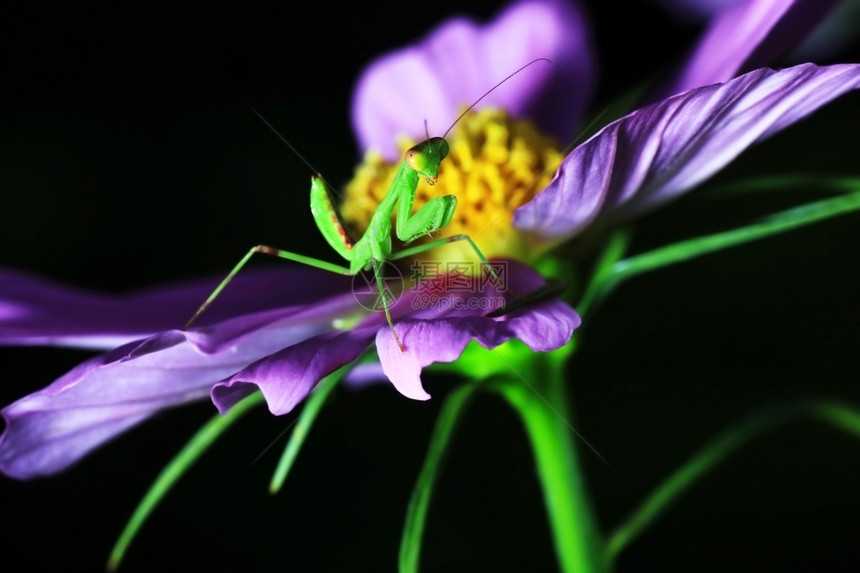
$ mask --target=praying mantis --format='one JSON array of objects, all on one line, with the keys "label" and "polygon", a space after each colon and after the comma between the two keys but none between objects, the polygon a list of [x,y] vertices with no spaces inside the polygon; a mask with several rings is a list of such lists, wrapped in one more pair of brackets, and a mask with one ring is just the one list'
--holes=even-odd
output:
[{"label": "praying mantis", "polygon": [[496,272],[471,238],[465,233],[435,240],[392,253],[392,216],[397,208],[394,234],[402,243],[408,244],[422,237],[431,235],[447,226],[456,210],[457,200],[453,194],[431,199],[416,212],[412,212],[418,184],[422,176],[430,186],[437,182],[440,165],[448,154],[448,144],[445,138],[457,123],[486,96],[521,71],[538,62],[551,62],[545,58],[538,58],[521,67],[495,85],[467,108],[448,129],[442,137],[430,137],[407,150],[389,189],[373,213],[362,237],[355,242],[350,238],[331,200],[324,180],[318,175],[312,177],[310,196],[311,213],[320,232],[331,247],[349,263],[348,267],[262,244],[252,247],[208,297],[182,329],[187,329],[211,304],[234,277],[256,253],[271,255],[342,275],[354,276],[363,271],[372,271],[388,325],[400,350],[406,350],[395,328],[385,287],[382,267],[385,262],[407,258],[451,242],[466,241],[489,273],[498,280]]}]

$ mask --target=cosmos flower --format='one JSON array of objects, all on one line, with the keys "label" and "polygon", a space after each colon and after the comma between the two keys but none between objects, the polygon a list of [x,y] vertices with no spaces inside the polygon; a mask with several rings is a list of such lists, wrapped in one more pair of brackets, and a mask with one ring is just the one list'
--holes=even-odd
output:
[{"label": "cosmos flower", "polygon": [[[274,415],[290,412],[324,376],[357,358],[375,342],[385,372],[401,393],[414,399],[428,399],[420,384],[420,369],[434,362],[454,360],[473,337],[490,349],[515,336],[535,350],[546,351],[565,345],[580,320],[564,302],[550,301],[498,318],[487,318],[486,299],[503,296],[491,283],[475,291],[446,290],[428,305],[417,290],[407,293],[394,309],[400,336],[408,350],[400,352],[382,314],[362,309],[345,278],[298,266],[280,272],[247,272],[229,299],[247,298],[257,285],[264,300],[249,303],[236,301],[244,310],[229,318],[202,317],[204,326],[185,331],[169,330],[125,344],[78,366],[46,388],[17,401],[2,411],[8,425],[0,443],[0,466],[5,474],[22,479],[59,472],[95,447],[162,409],[210,397],[222,413],[259,387]],[[178,303],[163,310],[133,315],[123,324],[134,332],[134,318],[142,330],[156,321],[173,322],[183,299],[193,308],[208,285],[198,283],[174,289],[164,288],[134,296],[124,302],[78,293],[64,295],[87,301],[85,312],[106,319],[120,307],[139,305],[141,310],[158,308],[160,302]],[[92,329],[63,322],[44,323],[44,306],[35,311],[20,303],[13,306],[17,317],[4,329],[9,337],[23,343],[36,328],[39,342],[90,342]],[[540,285],[541,277],[526,267],[510,263],[511,287],[527,292]],[[4,294],[8,285],[34,285],[34,296],[44,295],[58,287],[33,283],[33,279],[4,271]],[[349,328],[338,327],[339,322],[360,315]],[[105,324],[102,331],[121,337]],[[282,287],[277,296],[272,285]]]},{"label": "cosmos flower", "polygon": [[[401,126],[414,120],[418,108],[434,129],[448,125],[461,109],[509,73],[514,54],[523,64],[540,57],[552,60],[552,65],[533,65],[491,93],[454,129],[436,191],[454,193],[461,202],[447,232],[471,234],[487,256],[530,262],[539,253],[585,229],[595,218],[628,216],[668,200],[704,181],[749,146],[783,129],[858,84],[860,66],[800,66],[779,71],[760,69],[724,83],[695,88],[646,107],[611,123],[563,158],[551,137],[568,138],[580,119],[593,83],[594,68],[584,18],[573,4],[549,0],[514,4],[486,26],[461,18],[448,22],[418,44],[382,58],[367,70],[356,88],[353,113],[358,139],[369,154],[346,193],[344,215],[357,228],[387,187],[400,135],[421,137],[423,124],[402,135]],[[0,332],[6,344],[123,345],[79,366],[47,387],[3,409],[7,427],[0,439],[0,471],[23,480],[61,471],[99,445],[161,410],[209,396],[221,413],[259,388],[273,414],[289,413],[324,376],[356,360],[374,346],[386,378],[407,398],[428,399],[420,380],[421,369],[435,362],[454,362],[471,339],[490,349],[515,337],[535,351],[548,351],[566,344],[580,321],[574,310],[560,300],[542,300],[499,316],[488,316],[489,302],[510,300],[510,293],[530,293],[544,280],[527,265],[507,259],[504,285],[489,280],[454,288],[467,273],[442,274],[443,280],[426,284],[414,276],[391,311],[405,350],[399,349],[383,315],[358,301],[348,279],[305,268],[243,272],[193,329],[175,330],[212,288],[201,283],[166,287],[117,300],[69,290],[7,271],[0,278]],[[428,264],[464,261],[459,250],[449,254],[434,250]],[[418,193],[416,207],[431,196],[426,188]],[[412,81],[400,81],[407,69]]]}]

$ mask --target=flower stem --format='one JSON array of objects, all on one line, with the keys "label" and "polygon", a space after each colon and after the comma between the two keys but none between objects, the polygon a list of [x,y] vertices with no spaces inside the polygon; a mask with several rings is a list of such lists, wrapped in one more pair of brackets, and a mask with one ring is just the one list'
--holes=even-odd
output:
[{"label": "flower stem", "polygon": [[588,573],[606,571],[602,541],[588,500],[582,473],[575,447],[577,438],[573,429],[564,387],[563,368],[563,356],[551,354],[535,354],[529,374],[536,375],[532,381],[521,375],[498,388],[521,417],[535,457],[537,474],[542,488],[556,553],[562,570],[567,573]]}]

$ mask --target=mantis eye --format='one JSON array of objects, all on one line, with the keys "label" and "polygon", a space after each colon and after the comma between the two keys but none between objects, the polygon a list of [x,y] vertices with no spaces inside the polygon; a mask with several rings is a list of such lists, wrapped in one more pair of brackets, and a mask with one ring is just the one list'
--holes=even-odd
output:
[{"label": "mantis eye", "polygon": [[408,150],[405,154],[404,160],[414,171],[422,171],[421,167],[426,164],[426,155],[420,150],[413,147]]}]

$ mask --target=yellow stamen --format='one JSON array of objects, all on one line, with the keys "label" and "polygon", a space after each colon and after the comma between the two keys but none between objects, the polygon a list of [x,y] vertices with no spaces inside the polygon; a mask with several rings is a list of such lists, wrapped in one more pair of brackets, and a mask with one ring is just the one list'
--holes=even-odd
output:
[{"label": "yellow stamen", "polygon": [[[429,237],[423,241],[459,234],[469,234],[487,258],[503,257],[529,261],[538,255],[540,246],[532,243],[529,237],[511,226],[513,210],[530,200],[549,183],[563,157],[558,145],[552,138],[543,135],[527,121],[512,119],[506,112],[496,109],[484,109],[465,115],[448,139],[450,151],[440,168],[438,182],[433,186],[420,181],[416,194],[414,212],[432,198],[452,194],[457,197],[458,203],[454,218],[438,237]],[[399,164],[387,162],[370,150],[346,189],[346,201],[341,210],[344,219],[356,238],[363,233],[363,222],[368,221],[389,187]],[[476,261],[474,253],[465,242],[456,242],[421,254],[418,258],[442,261]],[[403,153],[415,143],[404,139],[398,143]]]}]

